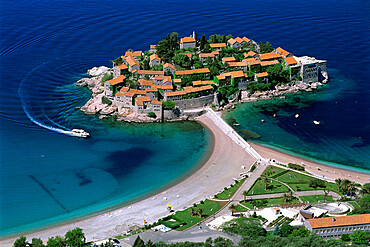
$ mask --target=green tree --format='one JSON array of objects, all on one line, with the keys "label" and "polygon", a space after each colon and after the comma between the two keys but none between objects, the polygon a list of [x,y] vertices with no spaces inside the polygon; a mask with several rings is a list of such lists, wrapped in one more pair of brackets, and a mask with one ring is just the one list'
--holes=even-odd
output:
[{"label": "green tree", "polygon": [[244,202],[246,202],[246,198],[248,194],[248,191],[244,190],[242,194],[244,198]]},{"label": "green tree", "polygon": [[131,246],[134,247],[145,247],[144,241],[141,239],[139,235],[138,235],[133,245]]},{"label": "green tree", "polygon": [[46,245],[44,245],[42,240],[39,238],[33,238],[32,241],[32,247],[43,247]]},{"label": "green tree", "polygon": [[290,236],[297,237],[308,237],[310,235],[310,231],[307,229],[303,227],[302,227],[298,229],[294,229]]},{"label": "green tree", "polygon": [[228,232],[244,236],[254,237],[259,236],[266,236],[266,230],[263,228],[259,219],[241,217],[232,220],[221,225],[221,229],[227,232]]},{"label": "green tree", "polygon": [[292,226],[285,222],[285,223],[282,224],[280,229],[281,231],[281,236],[283,237],[287,237],[293,232],[294,228]]},{"label": "green tree", "polygon": [[274,232],[273,230],[273,235],[276,236],[277,236],[281,237],[282,235],[282,233],[279,225],[278,223],[275,227]]},{"label": "green tree", "polygon": [[207,43],[208,43],[206,38],[205,35],[202,35],[199,41],[199,45],[200,51],[203,51],[204,48]]},{"label": "green tree", "polygon": [[208,238],[207,238],[205,242],[204,247],[213,247],[213,241],[211,237],[210,237]]},{"label": "green tree", "polygon": [[65,235],[65,241],[67,245],[68,246],[75,247],[79,247],[84,245],[86,240],[81,228],[75,227],[77,228],[68,231]]},{"label": "green tree", "polygon": [[147,116],[151,118],[156,118],[157,117],[155,113],[153,112],[149,112]]},{"label": "green tree", "polygon": [[231,204],[229,207],[230,212],[231,210],[231,215],[233,216],[236,211],[237,207],[235,204]]},{"label": "green tree", "polygon": [[155,245],[150,239],[145,243],[145,247],[154,247]]},{"label": "green tree", "polygon": [[370,232],[360,230],[356,230],[351,234],[350,235],[351,240],[356,243],[370,243]]},{"label": "green tree", "polygon": [[176,105],[174,101],[168,100],[167,101],[163,101],[163,109],[168,110],[172,110],[175,106]]},{"label": "green tree", "polygon": [[233,244],[231,240],[220,237],[217,237],[214,241],[214,247],[233,247]]},{"label": "green tree", "polygon": [[205,211],[201,208],[199,208],[198,211],[198,215],[201,217],[203,217],[203,212]]},{"label": "green tree", "polygon": [[370,183],[367,183],[363,185],[360,191],[360,194],[364,195],[366,194],[370,194]]},{"label": "green tree", "polygon": [[328,239],[324,246],[327,247],[344,247],[348,245],[341,240],[333,239]]},{"label": "green tree", "polygon": [[260,53],[266,53],[270,52],[274,50],[271,45],[270,42],[267,41],[266,43],[261,42],[259,43]]},{"label": "green tree", "polygon": [[351,234],[342,234],[340,238],[342,241],[349,242],[351,240],[350,235]]},{"label": "green tree", "polygon": [[55,236],[57,237],[52,237],[48,239],[47,244],[48,247],[65,247],[66,245],[65,241],[59,236]]},{"label": "green tree", "polygon": [[267,185],[268,187],[269,182],[268,178],[264,177],[260,178],[262,179],[262,183],[266,184],[265,185],[265,190],[267,190]]},{"label": "green tree", "polygon": [[149,60],[147,59],[146,58],[143,62],[143,69],[146,70],[150,70]]},{"label": "green tree", "polygon": [[13,245],[13,247],[26,247],[28,244],[26,238],[27,237],[22,236],[17,239],[15,241]]}]

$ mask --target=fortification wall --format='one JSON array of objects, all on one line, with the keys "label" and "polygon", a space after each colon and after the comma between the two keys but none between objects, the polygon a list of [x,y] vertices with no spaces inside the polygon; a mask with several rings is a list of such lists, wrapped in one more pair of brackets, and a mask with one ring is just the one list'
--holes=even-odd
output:
[{"label": "fortification wall", "polygon": [[186,99],[175,101],[176,105],[177,106],[181,109],[190,109],[199,108],[212,104],[214,101],[214,94],[211,94],[211,95],[199,97],[199,98],[190,99]]}]

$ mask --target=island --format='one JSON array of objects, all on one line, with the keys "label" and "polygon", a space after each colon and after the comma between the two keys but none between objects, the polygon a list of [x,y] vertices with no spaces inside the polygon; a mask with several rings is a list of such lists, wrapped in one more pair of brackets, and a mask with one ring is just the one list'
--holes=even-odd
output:
[{"label": "island", "polygon": [[208,106],[218,110],[232,108],[236,103],[281,97],[285,94],[301,91],[312,91],[328,81],[328,75],[326,71],[326,61],[306,56],[298,57],[280,47],[274,49],[270,43],[257,42],[244,36],[235,38],[231,35],[211,35],[208,39],[203,34],[198,40],[198,35],[194,32],[188,37],[179,38],[178,33],[174,32],[164,37],[157,45],[151,45],[146,52],[129,50],[123,55],[111,61],[112,68],[101,66],[88,70],[89,77],[79,80],[76,85],[88,87],[92,93],[92,97],[80,110],[86,114],[100,114],[100,118],[115,116],[117,121],[140,122],[154,122],[192,119],[204,113],[204,107]]}]

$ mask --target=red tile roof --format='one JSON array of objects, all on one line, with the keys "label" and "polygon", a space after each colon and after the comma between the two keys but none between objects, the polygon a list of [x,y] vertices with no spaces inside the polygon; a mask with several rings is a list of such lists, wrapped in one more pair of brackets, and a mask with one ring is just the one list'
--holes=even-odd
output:
[{"label": "red tile roof", "polygon": [[244,72],[240,70],[241,71],[234,71],[221,74],[225,76],[225,77],[232,76],[233,78],[237,78],[244,77]]},{"label": "red tile roof", "polygon": [[248,37],[243,37],[242,40],[248,43],[250,40],[251,39],[246,38]]},{"label": "red tile roof", "polygon": [[254,55],[258,54],[252,51],[247,52],[249,53],[244,53],[244,57],[246,58],[256,56]]},{"label": "red tile roof", "polygon": [[222,48],[226,47],[226,43],[214,43],[209,45],[211,46],[209,47],[214,48]]},{"label": "red tile roof", "polygon": [[227,41],[227,42],[231,44],[233,44],[237,42],[235,39],[231,38]]},{"label": "red tile roof", "polygon": [[244,60],[242,61],[244,61],[250,65],[250,66],[259,64],[262,63],[258,60],[254,58],[249,58]]},{"label": "red tile roof", "polygon": [[181,78],[177,78],[172,81],[176,84],[182,83],[181,82]]},{"label": "red tile roof", "polygon": [[308,220],[310,224],[313,229],[317,228],[332,227],[347,226],[365,224],[370,224],[370,214],[363,214],[359,215],[351,215],[347,216],[331,217],[320,218],[312,219],[308,219]]},{"label": "red tile roof", "polygon": [[157,60],[161,61],[160,57],[156,54],[152,54],[150,57],[150,61],[154,60],[155,59],[159,59]]},{"label": "red tile roof", "polygon": [[239,37],[238,37],[234,39],[236,42],[241,43],[244,41]]},{"label": "red tile roof", "polygon": [[162,105],[162,102],[157,100],[152,100],[151,103],[153,105]]},{"label": "red tile roof", "polygon": [[143,75],[164,75],[164,71],[144,70],[140,70],[139,69],[138,74]]},{"label": "red tile roof", "polygon": [[121,70],[123,70],[128,69],[127,65],[124,63],[123,63],[117,67]]},{"label": "red tile roof", "polygon": [[193,81],[193,86],[208,85],[213,85],[214,83],[213,81],[209,80],[205,81]]},{"label": "red tile roof", "polygon": [[288,57],[284,58],[284,59],[288,65],[292,65],[297,64],[297,61],[293,58],[295,57]]},{"label": "red tile roof", "polygon": [[213,53],[200,53],[199,56],[200,58],[215,57],[215,54]]},{"label": "red tile roof", "polygon": [[173,85],[172,84],[170,85],[153,85],[152,84],[151,89],[158,89],[156,90],[160,89],[167,90],[171,90],[173,89]]},{"label": "red tile roof", "polygon": [[246,67],[247,65],[247,63],[245,62],[229,62],[228,65],[230,67]]},{"label": "red tile roof", "polygon": [[133,56],[126,56],[125,59],[126,57],[125,61],[126,60],[130,67],[136,65],[140,66],[139,64]]},{"label": "red tile roof", "polygon": [[197,73],[201,74],[204,73],[210,73],[210,70],[207,68],[203,68],[199,69],[190,70],[176,71],[175,74],[178,75],[189,75]]},{"label": "red tile roof", "polygon": [[137,105],[144,105],[144,102],[150,102],[151,100],[149,96],[143,96],[141,97],[137,97],[135,103]]},{"label": "red tile roof", "polygon": [[276,51],[280,54],[286,57],[287,56],[290,54],[289,52],[285,50],[280,47],[276,48]]},{"label": "red tile roof", "polygon": [[261,73],[257,73],[256,76],[260,78],[265,77],[269,76],[268,75],[268,73],[267,72],[263,72]]},{"label": "red tile roof", "polygon": [[129,56],[137,57],[142,56],[142,52],[141,51],[137,51],[133,52],[127,51],[125,54],[126,57]]},{"label": "red tile roof", "polygon": [[150,49],[156,49],[156,45],[150,45]]},{"label": "red tile roof", "polygon": [[149,86],[153,85],[153,81],[150,80],[140,79],[139,78],[138,82],[140,85],[145,86]]},{"label": "red tile roof", "polygon": [[109,80],[110,81],[106,81],[108,82],[112,85],[116,85],[121,83],[127,78],[123,75],[118,76],[117,78]]},{"label": "red tile roof", "polygon": [[224,60],[226,62],[231,62],[235,61],[235,58],[233,57],[225,57],[221,60]]},{"label": "red tile roof", "polygon": [[279,64],[279,61],[275,60],[271,60],[273,61],[263,61],[260,63],[262,67],[263,66],[268,66],[272,65]]},{"label": "red tile roof", "polygon": [[193,37],[183,37],[185,38],[181,38],[180,42],[183,43],[197,42],[196,41]]},{"label": "red tile roof", "polygon": [[166,62],[163,66],[164,69],[168,67],[173,69],[176,70],[175,66],[171,64],[167,63]]},{"label": "red tile roof", "polygon": [[269,60],[279,58],[281,58],[281,55],[279,54],[273,53],[275,52],[272,52],[268,53],[260,54],[259,58],[260,58],[261,61],[265,60]]},{"label": "red tile roof", "polygon": [[184,95],[187,93],[184,91],[176,91],[174,92],[167,92],[164,94],[168,97],[173,96],[177,96]]}]

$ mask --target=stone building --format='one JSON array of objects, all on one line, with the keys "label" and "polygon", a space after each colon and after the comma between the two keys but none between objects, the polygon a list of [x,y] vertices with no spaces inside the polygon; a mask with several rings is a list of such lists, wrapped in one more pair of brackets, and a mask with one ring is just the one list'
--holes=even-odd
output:
[{"label": "stone building", "polygon": [[183,37],[185,38],[181,38],[180,43],[180,49],[186,49],[190,47],[191,48],[195,48],[196,46],[196,40],[192,37]]},{"label": "stone building", "polygon": [[304,57],[299,57],[296,59],[301,66],[301,69],[300,74],[304,83],[310,83],[317,82],[322,80],[322,72],[326,72],[326,60],[320,60],[314,58],[314,57],[302,56]]},{"label": "stone building", "polygon": [[329,238],[340,238],[341,235],[346,234],[350,234],[357,230],[370,231],[370,214],[362,214],[360,215],[354,215],[334,217],[317,218],[311,219],[306,220],[304,224],[306,228],[312,232],[317,234],[326,239]]}]

